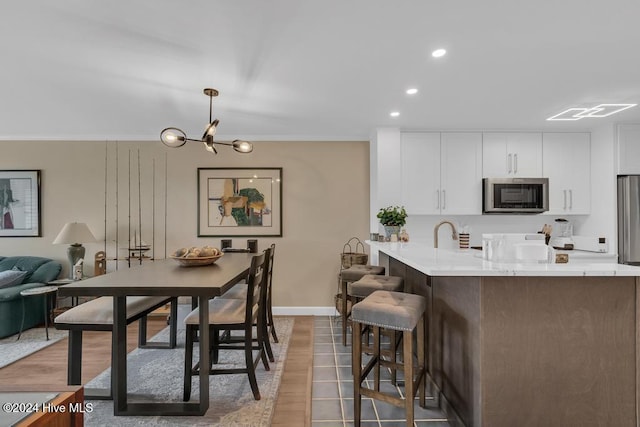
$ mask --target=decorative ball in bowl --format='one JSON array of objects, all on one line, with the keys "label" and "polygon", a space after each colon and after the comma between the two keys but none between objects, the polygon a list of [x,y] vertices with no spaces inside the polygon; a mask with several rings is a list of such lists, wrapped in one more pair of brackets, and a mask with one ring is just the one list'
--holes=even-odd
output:
[{"label": "decorative ball in bowl", "polygon": [[170,257],[178,262],[183,267],[204,266],[213,264],[225,254],[220,249],[207,246],[201,247],[181,248],[174,252]]}]

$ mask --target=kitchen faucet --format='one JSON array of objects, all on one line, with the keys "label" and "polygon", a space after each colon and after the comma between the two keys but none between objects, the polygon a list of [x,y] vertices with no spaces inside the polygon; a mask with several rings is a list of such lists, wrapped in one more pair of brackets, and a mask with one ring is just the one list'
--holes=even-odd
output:
[{"label": "kitchen faucet", "polygon": [[440,227],[444,224],[448,224],[451,226],[452,232],[452,239],[454,240],[458,240],[458,234],[455,226],[452,222],[445,220],[442,221],[435,225],[434,230],[434,248],[438,248],[438,232]]}]

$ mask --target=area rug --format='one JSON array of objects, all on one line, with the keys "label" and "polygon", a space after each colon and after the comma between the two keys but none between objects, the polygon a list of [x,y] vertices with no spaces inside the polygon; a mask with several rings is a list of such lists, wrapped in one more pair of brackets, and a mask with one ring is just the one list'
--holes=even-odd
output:
[{"label": "area rug", "polygon": [[[210,408],[204,416],[168,417],[117,417],[113,415],[113,401],[92,401],[93,411],[85,414],[85,426],[173,426],[266,427],[270,425],[281,379],[294,320],[293,318],[274,318],[278,338],[280,342],[272,345],[275,361],[270,364],[271,371],[265,371],[261,363],[255,371],[261,396],[259,402],[253,399],[247,375],[242,374],[230,375],[219,375],[210,377]],[[162,349],[136,349],[128,355],[128,394],[130,402],[147,401],[182,402],[184,351],[185,334],[183,330],[178,332],[178,347],[172,350]],[[219,367],[240,366],[244,364],[244,353],[240,351],[221,351]],[[107,388],[110,380],[110,368],[85,385],[89,388]],[[194,377],[192,385],[192,401],[199,399],[199,380]],[[168,340],[168,327],[155,336],[153,340],[164,341]],[[194,360],[197,359],[198,349],[194,347]]]},{"label": "area rug", "polygon": [[57,342],[67,337],[67,331],[59,330],[52,328],[48,328],[49,340],[46,340],[45,328],[33,328],[25,331],[21,335],[20,340],[16,341],[17,334],[0,340],[0,369],[14,362]]}]

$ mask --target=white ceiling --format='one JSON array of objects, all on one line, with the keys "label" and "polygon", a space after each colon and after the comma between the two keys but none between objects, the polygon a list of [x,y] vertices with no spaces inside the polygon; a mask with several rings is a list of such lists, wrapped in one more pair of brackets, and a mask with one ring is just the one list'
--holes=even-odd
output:
[{"label": "white ceiling", "polygon": [[[180,126],[191,137],[199,138],[208,119],[208,99],[201,91],[206,87],[218,88],[220,96],[214,100],[214,116],[220,119],[219,132],[222,138],[367,140],[373,128],[391,126],[406,129],[455,129],[586,130],[611,122],[640,122],[640,106],[604,119],[589,118],[574,122],[548,122],[544,119],[572,106],[589,107],[602,103],[640,103],[640,0],[486,0],[482,1],[372,0],[201,0],[197,1],[141,0],[12,0],[2,4],[0,32],[0,139],[120,139],[157,140],[163,127]],[[443,46],[450,53],[437,61],[429,52]],[[403,91],[416,86],[420,92],[410,98]],[[400,118],[390,118],[392,109],[401,112]]]}]

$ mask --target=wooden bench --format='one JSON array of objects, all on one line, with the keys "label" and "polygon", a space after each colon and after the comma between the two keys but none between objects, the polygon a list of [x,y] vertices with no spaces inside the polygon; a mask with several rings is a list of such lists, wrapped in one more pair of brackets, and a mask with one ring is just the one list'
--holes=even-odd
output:
[{"label": "wooden bench", "polygon": [[[172,349],[176,347],[177,322],[177,297],[130,296],[126,298],[127,318],[127,325],[139,319],[139,325],[138,348],[163,348]],[[82,357],[82,331],[113,331],[113,297],[100,297],[70,309],[55,318],[55,329],[69,330],[68,361],[68,385],[81,385]],[[168,342],[147,342],[147,315],[168,303],[171,303],[170,316],[170,336]],[[113,399],[111,387],[106,390],[95,390],[85,389],[85,399]]]}]

